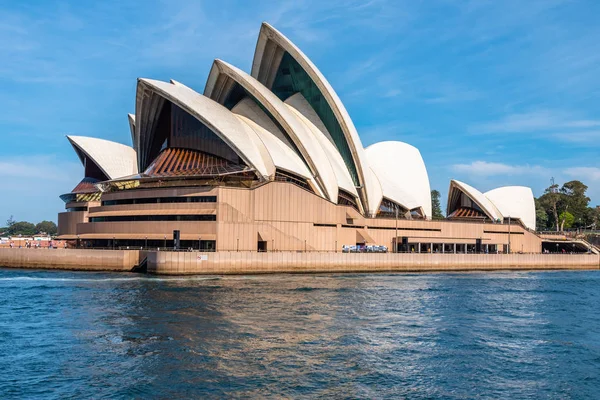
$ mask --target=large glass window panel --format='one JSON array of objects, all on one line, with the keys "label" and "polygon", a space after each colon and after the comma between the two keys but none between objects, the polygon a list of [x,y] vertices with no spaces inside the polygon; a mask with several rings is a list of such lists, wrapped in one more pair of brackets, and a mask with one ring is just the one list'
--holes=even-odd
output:
[{"label": "large glass window panel", "polygon": [[315,111],[329,132],[349,171],[355,185],[359,186],[358,176],[351,152],[345,137],[344,133],[327,101],[315,83],[290,54],[286,52],[283,56],[279,67],[271,90],[283,101],[298,92],[302,94]]}]

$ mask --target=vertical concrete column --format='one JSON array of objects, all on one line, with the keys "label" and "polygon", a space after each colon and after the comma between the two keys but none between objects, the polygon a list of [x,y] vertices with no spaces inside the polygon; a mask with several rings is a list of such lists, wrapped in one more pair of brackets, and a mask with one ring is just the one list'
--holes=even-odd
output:
[{"label": "vertical concrete column", "polygon": [[420,253],[421,251],[421,243],[417,243],[417,253]]},{"label": "vertical concrete column", "polygon": [[453,253],[456,254],[456,243],[454,243],[453,246]]}]

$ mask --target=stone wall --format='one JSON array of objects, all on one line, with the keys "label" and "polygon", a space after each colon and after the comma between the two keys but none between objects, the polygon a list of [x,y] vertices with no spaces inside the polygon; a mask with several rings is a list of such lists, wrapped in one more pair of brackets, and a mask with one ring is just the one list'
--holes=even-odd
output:
[{"label": "stone wall", "polygon": [[140,250],[95,250],[73,249],[43,249],[11,248],[2,248],[0,251],[0,267],[28,268],[49,269],[80,270],[109,271],[131,271],[134,266],[139,264]]},{"label": "stone wall", "polygon": [[190,274],[251,274],[274,273],[389,272],[467,271],[484,270],[526,270],[575,269],[600,269],[600,256],[585,254],[579,255],[565,254],[411,254],[325,253],[272,252],[268,253],[246,252],[228,252],[208,253],[186,252],[148,252],[148,273],[181,275]]},{"label": "stone wall", "polygon": [[496,270],[539,270],[562,269],[600,269],[600,256],[592,254],[454,254],[414,254],[324,253],[278,252],[261,253],[255,252],[220,252],[214,253],[149,251],[127,250],[41,249],[14,249],[0,249],[0,267],[77,270],[110,271],[131,271],[134,266],[138,265],[141,258],[147,257],[148,272],[156,274],[188,275],[195,274],[240,274],[295,273],[415,272]]}]

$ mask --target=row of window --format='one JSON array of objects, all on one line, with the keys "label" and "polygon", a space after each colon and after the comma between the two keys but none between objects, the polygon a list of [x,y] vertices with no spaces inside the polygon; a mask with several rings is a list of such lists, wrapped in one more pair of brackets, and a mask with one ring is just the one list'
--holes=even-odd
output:
[{"label": "row of window", "polygon": [[188,197],[171,197],[149,198],[126,199],[110,200],[102,201],[102,206],[124,205],[135,204],[177,203],[216,203],[218,197],[214,196],[190,196]]},{"label": "row of window", "polygon": [[139,216],[117,216],[95,217],[90,217],[90,222],[141,222],[172,221],[216,221],[216,215],[141,215]]},{"label": "row of window", "polygon": [[84,206],[82,207],[70,207],[65,210],[68,212],[76,212],[87,211],[88,209],[88,208]]}]

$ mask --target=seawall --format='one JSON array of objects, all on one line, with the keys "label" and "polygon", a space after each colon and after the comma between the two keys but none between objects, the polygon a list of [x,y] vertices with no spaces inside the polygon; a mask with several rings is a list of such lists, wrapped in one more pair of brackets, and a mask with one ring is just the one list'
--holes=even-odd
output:
[{"label": "seawall", "polygon": [[581,270],[600,269],[600,256],[592,254],[431,254],[321,253],[279,252],[260,253],[254,252],[229,252],[207,253],[127,250],[45,249],[0,249],[0,267],[101,271],[130,271],[139,264],[141,259],[147,257],[147,273],[171,275],[224,274],[314,273],[405,272],[466,271],[505,270]]},{"label": "seawall", "polygon": [[278,273],[347,273],[370,272],[415,272],[505,270],[600,269],[600,256],[591,254],[572,255],[554,254],[421,254],[329,253],[312,253],[278,252],[267,253],[243,252],[198,253],[192,252],[149,252],[147,268],[149,273],[178,275],[197,274],[255,274]]},{"label": "seawall", "polygon": [[76,249],[38,249],[16,248],[0,248],[0,267],[52,269],[94,271],[131,271],[133,267],[139,264],[140,250],[98,250]]}]

